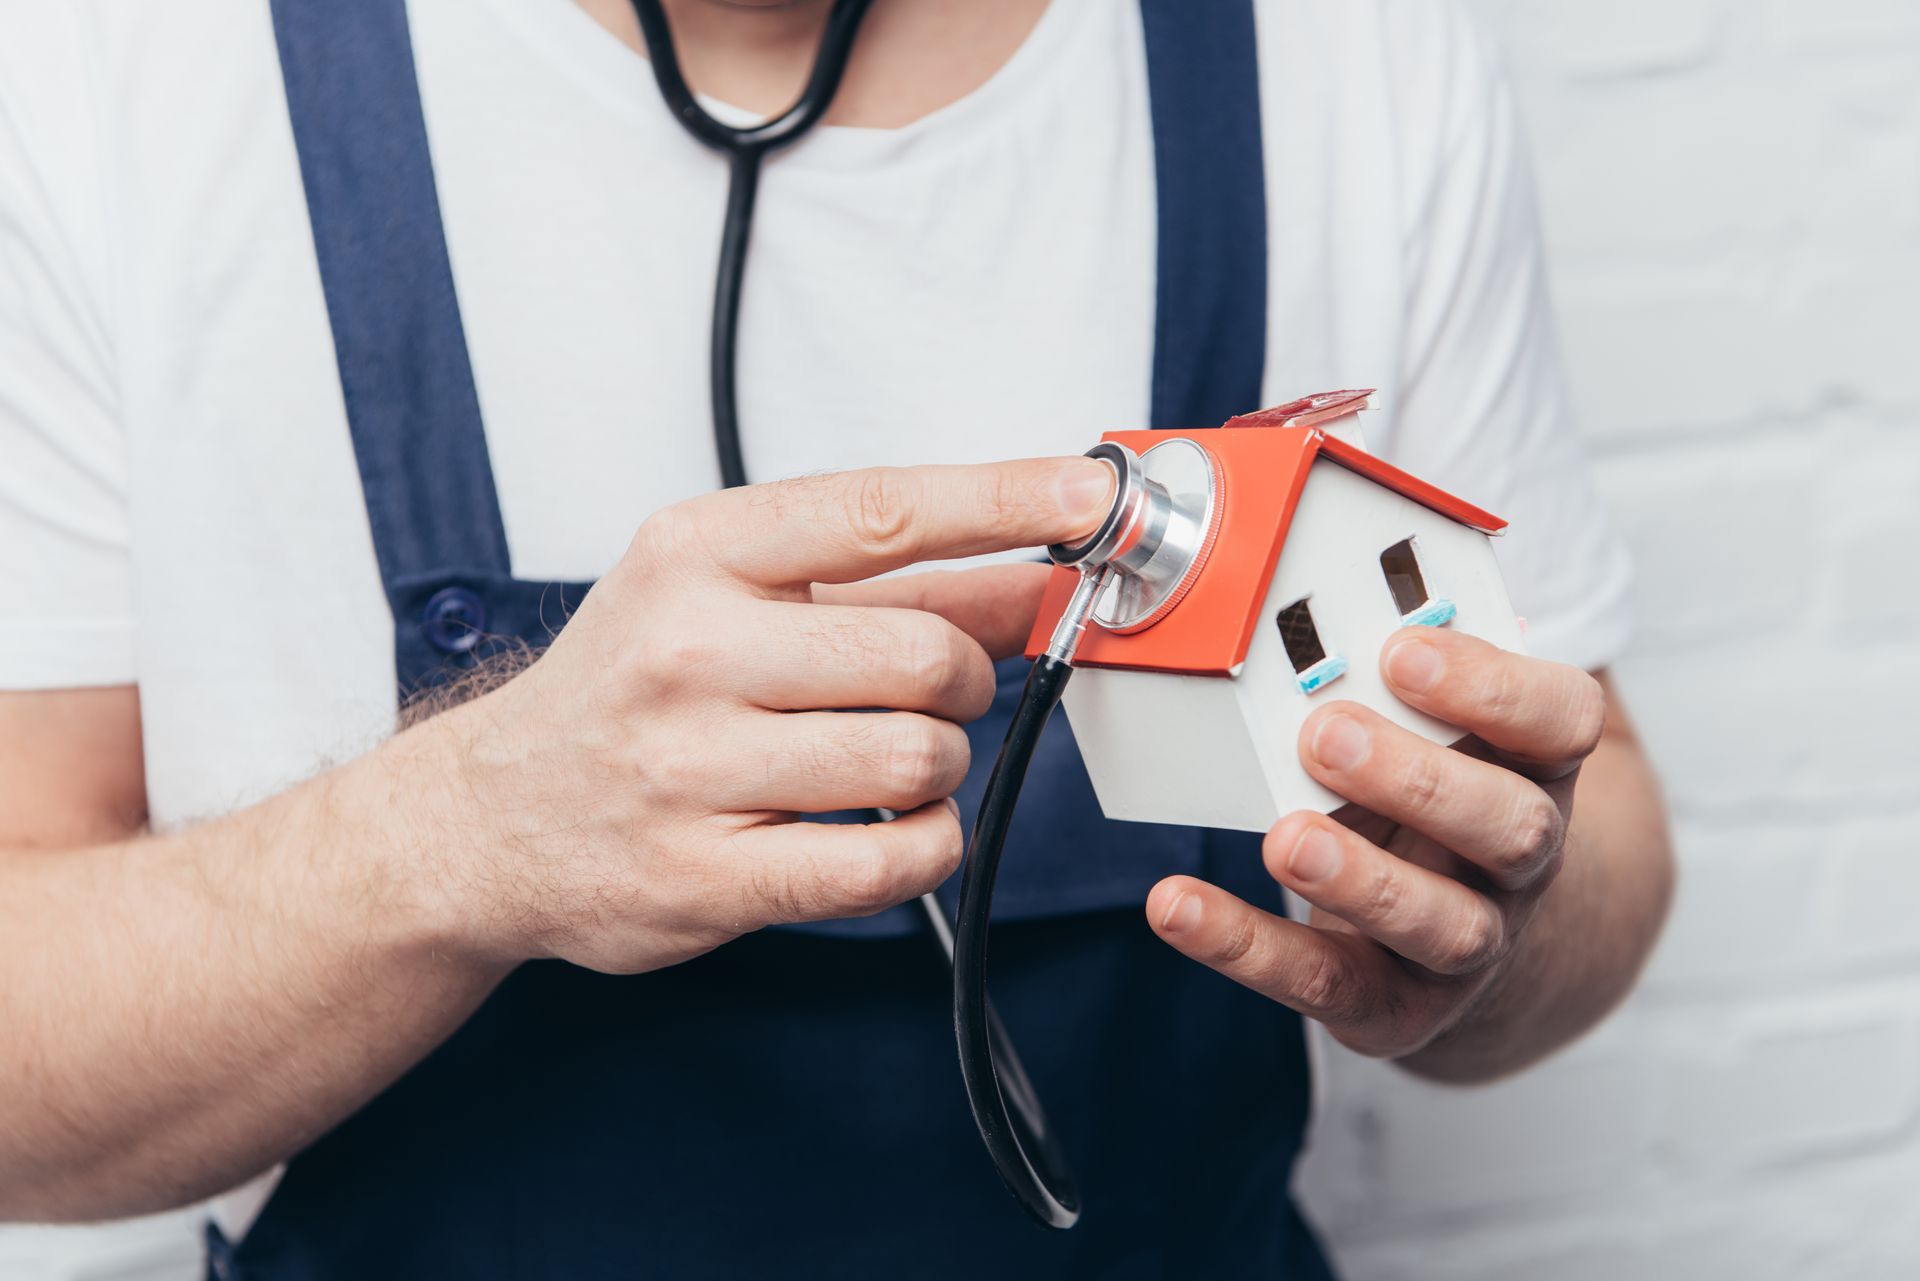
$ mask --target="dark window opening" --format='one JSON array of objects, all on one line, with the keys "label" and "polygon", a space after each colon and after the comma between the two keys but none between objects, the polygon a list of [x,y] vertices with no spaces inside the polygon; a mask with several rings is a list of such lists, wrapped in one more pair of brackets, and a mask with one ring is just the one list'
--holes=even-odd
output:
[{"label": "dark window opening", "polygon": [[1431,598],[1416,558],[1412,538],[1395,544],[1380,555],[1380,563],[1398,612],[1403,616],[1411,614],[1425,606]]},{"label": "dark window opening", "polygon": [[1282,609],[1276,619],[1288,657],[1296,673],[1303,673],[1326,659],[1327,655],[1314,622],[1307,600],[1303,598]]}]

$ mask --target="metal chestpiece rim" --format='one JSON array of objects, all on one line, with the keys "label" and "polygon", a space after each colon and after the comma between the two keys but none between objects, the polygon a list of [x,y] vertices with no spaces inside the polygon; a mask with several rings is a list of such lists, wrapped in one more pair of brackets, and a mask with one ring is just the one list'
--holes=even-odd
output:
[{"label": "metal chestpiece rim", "polygon": [[1127,538],[1136,532],[1145,496],[1144,476],[1140,458],[1133,450],[1113,442],[1103,442],[1088,450],[1085,456],[1105,463],[1116,472],[1116,485],[1109,511],[1100,526],[1086,539],[1078,543],[1050,545],[1047,549],[1050,558],[1061,567],[1091,572],[1108,563]]},{"label": "metal chestpiece rim", "polygon": [[1116,442],[1102,442],[1086,454],[1110,465],[1116,473],[1116,489],[1108,515],[1092,536],[1076,544],[1049,546],[1048,553],[1055,563],[1087,574],[1110,568],[1107,583],[1093,609],[1093,620],[1106,630],[1122,634],[1141,631],[1162,619],[1183,596],[1205,562],[1219,524],[1221,487],[1212,455],[1196,441],[1176,436],[1139,455]]}]

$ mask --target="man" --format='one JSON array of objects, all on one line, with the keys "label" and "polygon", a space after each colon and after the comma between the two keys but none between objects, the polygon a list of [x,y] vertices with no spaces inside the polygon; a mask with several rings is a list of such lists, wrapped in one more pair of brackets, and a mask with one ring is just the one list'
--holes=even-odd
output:
[{"label": "man", "polygon": [[[1522,1067],[1591,1024],[1628,988],[1664,913],[1669,861],[1651,777],[1601,671],[1623,641],[1625,572],[1570,439],[1508,100],[1452,6],[1405,0],[879,2],[824,130],[768,165],[741,336],[746,458],[757,477],[813,477],[718,494],[704,425],[706,305],[724,167],[685,136],[652,93],[630,10],[611,0],[8,2],[0,18],[0,687],[1,869],[0,1213],[77,1220],[178,1205],[254,1181],[219,1209],[210,1263],[222,1275],[1323,1275],[1284,1189],[1306,1114],[1300,1013],[1352,1046],[1441,1079],[1476,1080]],[[1073,456],[1104,430],[1362,381],[1384,386],[1380,452],[1511,519],[1506,565],[1537,657],[1504,654],[1449,632],[1406,633],[1383,661],[1396,694],[1475,736],[1446,752],[1335,701],[1302,734],[1306,767],[1355,805],[1338,822],[1296,814],[1261,842],[1098,821],[1062,739],[1004,886],[995,991],[1080,1173],[1089,1213],[1070,1234],[1035,1230],[996,1186],[960,1101],[938,956],[899,903],[948,880],[992,741],[995,672],[1034,615],[1039,569],[1018,563],[871,581],[888,572],[1075,537],[1105,508],[1107,473]],[[806,71],[825,8],[681,2],[671,12],[694,87],[750,116],[780,109]],[[521,674],[390,737],[395,701],[483,658],[496,635],[545,649]],[[903,814],[885,826],[799,820],[869,806]],[[1310,925],[1283,919],[1279,885],[1315,906]]]}]

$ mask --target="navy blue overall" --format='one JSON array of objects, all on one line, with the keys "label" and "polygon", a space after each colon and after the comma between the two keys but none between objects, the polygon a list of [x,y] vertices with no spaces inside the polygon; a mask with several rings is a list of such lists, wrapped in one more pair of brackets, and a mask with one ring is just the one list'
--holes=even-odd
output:
[{"label": "navy blue overall", "polygon": [[[1150,935],[1140,907],[1153,882],[1175,871],[1204,875],[1273,906],[1279,898],[1250,836],[1108,822],[1101,816],[1065,722],[1057,717],[1032,772],[1001,876],[993,960],[995,998],[1070,1154],[1087,1210],[1077,1230],[1050,1234],[1031,1223],[999,1184],[967,1114],[955,1057],[947,966],[911,907],[866,920],[760,932],[669,971],[613,978],[552,961],[521,966],[447,1044],[297,1158],[238,1248],[211,1234],[214,1274],[246,1278],[477,1277],[1325,1277],[1324,1264],[1286,1196],[1308,1100],[1301,1026],[1295,1016],[1178,956]],[[273,0],[274,21],[355,451],[392,616],[403,691],[471,665],[498,635],[543,642],[591,585],[522,581],[513,576],[447,254],[402,0]],[[1251,0],[1144,0],[1158,191],[1158,301],[1151,412],[1154,427],[1210,425],[1257,405],[1265,339],[1265,209]],[[1019,662],[1005,665],[995,710],[972,729],[975,767],[959,802],[972,813],[1019,689]]]}]

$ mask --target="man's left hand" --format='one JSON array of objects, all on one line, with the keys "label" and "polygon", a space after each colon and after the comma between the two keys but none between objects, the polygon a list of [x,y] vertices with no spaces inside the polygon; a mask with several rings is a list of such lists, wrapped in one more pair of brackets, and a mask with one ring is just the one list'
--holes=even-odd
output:
[{"label": "man's left hand", "polygon": [[1563,862],[1577,772],[1601,740],[1607,700],[1599,682],[1579,669],[1504,651],[1476,638],[1442,629],[1408,628],[1392,637],[1380,660],[1388,687],[1404,702],[1467,733],[1452,749],[1438,745],[1353,702],[1331,703],[1308,718],[1300,737],[1301,761],[1313,777],[1353,803],[1333,817],[1303,811],[1284,818],[1264,839],[1264,860],[1270,874],[1313,906],[1310,925],[1284,919],[1192,877],[1173,877],[1155,887],[1146,908],[1157,934],[1183,953],[1323,1024],[1347,1047],[1378,1058],[1412,1055],[1462,1023],[1496,983]]}]

